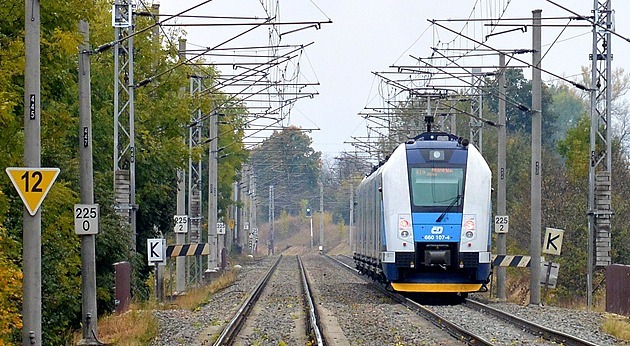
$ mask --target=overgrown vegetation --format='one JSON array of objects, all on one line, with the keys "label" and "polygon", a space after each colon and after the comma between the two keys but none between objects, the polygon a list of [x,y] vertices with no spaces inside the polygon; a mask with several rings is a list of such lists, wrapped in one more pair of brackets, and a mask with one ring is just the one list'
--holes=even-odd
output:
[{"label": "overgrown vegetation", "polygon": [[625,316],[606,316],[603,325],[603,331],[615,337],[619,340],[627,342],[630,342],[630,317]]},{"label": "overgrown vegetation", "polygon": [[[119,315],[113,314],[104,317],[99,320],[99,339],[103,342],[123,346],[147,345],[158,335],[158,321],[152,311],[161,310],[182,309],[194,311],[206,304],[211,300],[213,294],[231,285],[236,279],[236,270],[229,270],[224,272],[216,279],[207,285],[191,289],[184,295],[177,296],[174,300],[168,300],[163,303],[158,303],[154,298],[138,303],[133,304],[128,312]],[[75,345],[81,338],[80,333],[75,333],[74,338]],[[151,297],[154,297],[154,291],[150,291]]]},{"label": "overgrown vegetation", "polygon": [[[150,296],[145,281],[150,269],[146,265],[146,239],[156,237],[156,230],[172,234],[172,217],[175,213],[176,170],[187,166],[189,153],[185,140],[192,107],[199,107],[204,113],[220,106],[223,116],[219,131],[219,146],[226,157],[219,162],[219,211],[223,214],[230,204],[231,187],[247,154],[243,147],[244,109],[238,100],[232,100],[216,91],[198,97],[179,90],[189,85],[188,75],[203,75],[210,84],[217,72],[210,66],[182,66],[144,86],[135,88],[135,142],[137,222],[137,248],[132,250],[130,228],[123,226],[111,207],[114,203],[113,182],[113,88],[114,72],[112,50],[91,56],[92,117],[94,154],[94,201],[101,206],[99,233],[96,237],[96,260],[98,313],[102,316],[114,309],[114,262],[125,261],[132,263],[133,273],[132,289],[135,299],[142,300]],[[72,205],[79,202],[78,116],[77,55],[81,38],[78,32],[79,19],[90,22],[91,47],[113,41],[114,33],[111,24],[111,2],[104,0],[84,1],[72,0],[59,2],[41,1],[41,159],[43,167],[59,167],[61,172],[42,206],[42,325],[43,345],[65,345],[71,338],[72,331],[81,327],[81,295],[80,240],[74,232]],[[17,0],[7,0],[0,7],[0,15],[4,20],[0,24],[0,161],[3,167],[23,167],[23,96],[25,59],[24,38],[24,3]],[[22,258],[22,202],[5,174],[0,176],[0,293],[0,344],[21,344]],[[168,31],[169,39],[155,37],[151,29],[135,36],[135,49],[138,53],[134,68],[136,82],[175,66],[178,60],[176,44],[182,32]],[[152,24],[150,17],[137,17],[136,27],[140,30]],[[196,150],[193,155],[204,155],[206,150]],[[132,158],[122,157],[123,162]]]}]

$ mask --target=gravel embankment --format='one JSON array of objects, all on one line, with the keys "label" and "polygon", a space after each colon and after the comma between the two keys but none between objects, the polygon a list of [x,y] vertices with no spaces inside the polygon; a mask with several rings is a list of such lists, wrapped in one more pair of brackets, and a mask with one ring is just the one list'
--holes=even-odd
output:
[{"label": "gravel embankment", "polygon": [[622,345],[615,338],[601,331],[601,327],[603,319],[603,315],[598,312],[561,308],[549,306],[539,306],[533,305],[525,306],[509,303],[488,303],[489,306],[512,314],[545,327],[578,337],[601,346],[614,345]]},{"label": "gravel embankment", "polygon": [[297,260],[295,256],[283,256],[283,257],[267,285],[264,289],[253,310],[239,335],[236,344],[243,345],[307,345],[305,323],[305,311],[301,287],[301,282]]},{"label": "gravel embankment", "polygon": [[[312,285],[316,304],[321,309],[320,318],[324,323],[325,334],[333,345],[462,345],[457,340],[401,305],[382,295],[361,278],[336,265],[322,256],[314,254],[301,256]],[[152,345],[210,345],[216,336],[231,318],[247,295],[277,257],[271,257],[242,266],[235,283],[212,296],[210,302],[196,311],[178,310],[155,311],[160,323],[160,333]],[[278,345],[281,341],[287,345],[303,345],[302,301],[298,298],[299,288],[298,271],[294,256],[285,256],[276,271],[268,289],[263,294],[261,306],[256,308],[254,315],[244,330],[243,345]],[[603,319],[602,313],[545,306],[520,306],[516,304],[489,302],[492,307],[506,311],[541,325],[573,335],[602,346],[623,344],[599,330]],[[497,345],[550,345],[551,343],[531,336],[515,327],[488,317],[465,307],[457,306],[430,306],[436,312],[453,315],[461,326],[481,335]]]},{"label": "gravel embankment", "polygon": [[325,312],[320,316],[324,324],[324,334],[328,334],[333,340],[330,344],[339,345],[462,345],[448,334],[438,328],[389,298],[385,297],[360,278],[351,274],[346,270],[319,255],[305,255],[302,259],[312,285],[316,305]]},{"label": "gravel embankment", "polygon": [[195,311],[183,310],[159,310],[154,312],[159,321],[159,334],[151,345],[177,346],[182,345],[212,345],[213,335],[218,334],[229,321],[255,285],[277,258],[273,257],[267,257],[262,260],[246,264],[238,271],[237,279],[233,284],[212,296],[209,303]]},{"label": "gravel embankment", "polygon": [[[551,329],[563,332],[602,346],[617,345],[623,344],[611,336],[602,332],[601,327],[603,319],[603,314],[598,312],[561,308],[549,306],[523,306],[511,303],[488,302],[485,294],[472,294],[470,298],[479,300],[490,306]],[[453,306],[428,306],[434,311],[442,316],[498,345],[556,345],[550,342],[534,337],[528,333],[495,318],[475,311],[466,307],[457,305]],[[346,257],[337,257],[346,264],[352,264],[352,260]]]}]

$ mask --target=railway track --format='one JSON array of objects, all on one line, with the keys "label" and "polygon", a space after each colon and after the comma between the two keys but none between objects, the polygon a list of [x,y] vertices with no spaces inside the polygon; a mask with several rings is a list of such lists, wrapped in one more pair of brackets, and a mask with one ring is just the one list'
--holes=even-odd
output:
[{"label": "railway track", "polygon": [[258,344],[276,343],[321,345],[325,344],[322,335],[308,280],[302,263],[299,257],[288,257],[280,256],[255,286],[233,317],[215,341],[213,345]]},{"label": "railway track", "polygon": [[[476,334],[458,326],[457,324],[453,323],[434,312],[425,306],[401,295],[388,290],[380,284],[372,284],[375,288],[385,295],[398,302],[408,308],[416,312],[428,320],[435,325],[445,330],[450,334],[459,340],[471,345],[494,345],[491,342]],[[327,256],[328,258],[359,276],[357,271],[351,266],[333,257]]]},{"label": "railway track", "polygon": [[530,332],[531,333],[546,340],[562,345],[573,346],[597,346],[597,344],[588,341],[556,330],[551,329],[530,321],[520,318],[519,317],[489,306],[473,299],[465,299],[465,305],[480,312],[491,315]]},{"label": "railway track", "polygon": [[[382,285],[373,284],[379,291],[420,314],[436,325],[447,330],[451,335],[472,345],[538,345],[555,344],[581,346],[593,346],[598,344],[562,332],[551,329],[481,303],[471,299],[467,299],[460,305],[426,306],[399,294],[386,290]],[[354,273],[358,275],[357,271],[349,264],[351,259],[346,256],[343,262],[333,257],[329,258]],[[483,320],[484,324],[494,326],[489,330],[479,332],[478,324]],[[462,309],[472,310],[474,314],[466,313]]]}]

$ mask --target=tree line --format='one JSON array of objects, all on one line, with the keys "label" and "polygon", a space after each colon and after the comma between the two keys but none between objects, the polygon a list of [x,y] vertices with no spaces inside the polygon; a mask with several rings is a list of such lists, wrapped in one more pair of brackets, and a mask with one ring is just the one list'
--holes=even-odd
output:
[{"label": "tree line", "polygon": [[[137,216],[137,249],[130,249],[130,229],[122,224],[114,212],[113,169],[113,89],[114,81],[113,50],[91,55],[92,70],[91,74],[95,202],[101,206],[100,232],[96,237],[97,294],[99,314],[111,312],[114,308],[114,262],[131,261],[133,269],[133,295],[140,300],[148,296],[145,239],[157,237],[156,230],[168,236],[172,231],[172,217],[176,211],[177,169],[187,170],[189,152],[186,140],[191,113],[194,107],[200,107],[204,113],[220,107],[223,116],[219,126],[219,147],[224,148],[219,163],[219,213],[224,214],[230,204],[231,186],[248,154],[242,143],[245,126],[245,110],[242,104],[215,90],[201,95],[189,95],[188,75],[205,75],[209,86],[218,72],[207,65],[186,65],[177,68],[148,84],[135,90],[135,137]],[[42,206],[42,316],[43,343],[47,345],[62,345],[68,342],[71,331],[79,328],[81,319],[81,282],[80,239],[74,232],[72,206],[79,202],[78,115],[78,88],[77,83],[78,47],[82,39],[78,31],[79,20],[90,22],[90,46],[95,47],[114,40],[109,1],[101,0],[88,1],[70,0],[66,1],[42,1],[41,8],[41,145],[42,167],[59,167],[61,172]],[[23,121],[24,107],[23,101],[25,56],[24,39],[24,1],[7,0],[0,7],[0,112],[0,161],[3,167],[23,166],[22,155],[24,143]],[[0,344],[20,344],[22,293],[22,203],[7,176],[0,177],[0,313]],[[162,32],[158,38],[153,31],[149,30],[134,37],[135,53],[134,72],[138,81],[178,65],[178,40],[185,33],[180,30]],[[153,24],[153,18],[137,17],[136,28],[141,29]],[[193,160],[208,154],[206,147],[193,150]]]}]

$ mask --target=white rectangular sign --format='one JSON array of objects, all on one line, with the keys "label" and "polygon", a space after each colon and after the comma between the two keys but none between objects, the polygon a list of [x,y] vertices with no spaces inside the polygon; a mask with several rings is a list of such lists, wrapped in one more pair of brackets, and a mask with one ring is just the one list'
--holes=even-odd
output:
[{"label": "white rectangular sign", "polygon": [[164,262],[166,258],[166,239],[156,238],[154,239],[147,239],[147,251],[148,261],[149,265],[154,265],[155,262]]},{"label": "white rectangular sign", "polygon": [[174,215],[174,233],[187,233],[188,229],[188,216],[186,215]]},{"label": "white rectangular sign", "polygon": [[99,218],[99,204],[74,204],[74,217],[75,233],[79,235],[93,235],[98,234]]},{"label": "white rectangular sign", "polygon": [[540,280],[540,284],[543,286],[547,285],[548,288],[556,288],[559,271],[560,263],[544,262],[541,265]]},{"label": "white rectangular sign", "polygon": [[563,237],[564,230],[552,228],[546,228],[546,230],[543,244],[542,253],[554,255],[560,255]]},{"label": "white rectangular sign", "polygon": [[217,223],[217,234],[220,235],[225,235],[226,233],[226,227],[224,223]]},{"label": "white rectangular sign", "polygon": [[495,233],[503,234],[508,233],[509,227],[509,216],[505,215],[499,216],[498,214],[494,219],[494,225]]}]

